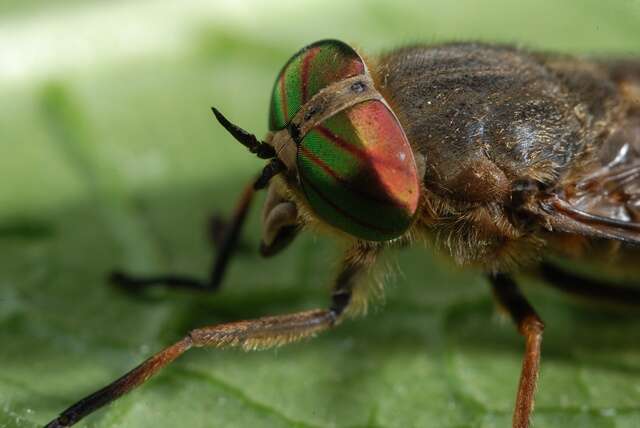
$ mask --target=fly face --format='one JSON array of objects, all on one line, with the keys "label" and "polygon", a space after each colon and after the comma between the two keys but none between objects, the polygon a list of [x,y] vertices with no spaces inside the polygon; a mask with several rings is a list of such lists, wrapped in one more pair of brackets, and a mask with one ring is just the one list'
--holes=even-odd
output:
[{"label": "fly face", "polygon": [[[418,208],[420,189],[416,164],[411,147],[397,118],[375,86],[364,61],[350,46],[335,40],[328,40],[315,43],[302,49],[289,60],[278,75],[272,91],[269,121],[270,131],[264,144],[273,148],[274,155],[269,168],[263,175],[265,183],[272,175],[283,172],[291,189],[314,217],[338,230],[358,239],[369,241],[388,241],[402,236],[411,225]],[[275,191],[270,193],[264,213],[263,249],[270,248],[279,238],[281,231],[290,238],[298,208],[285,201],[277,202],[278,196]]]}]

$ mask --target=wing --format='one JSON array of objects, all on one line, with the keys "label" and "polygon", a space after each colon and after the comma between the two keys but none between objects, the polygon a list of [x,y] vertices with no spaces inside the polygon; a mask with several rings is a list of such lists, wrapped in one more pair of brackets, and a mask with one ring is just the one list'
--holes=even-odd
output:
[{"label": "wing", "polygon": [[562,187],[537,200],[537,204],[530,210],[542,217],[547,228],[554,231],[573,233],[608,239],[613,239],[640,245],[640,116],[634,124],[616,132],[604,143],[598,156],[597,164],[591,167],[588,173],[579,175],[564,182]]}]

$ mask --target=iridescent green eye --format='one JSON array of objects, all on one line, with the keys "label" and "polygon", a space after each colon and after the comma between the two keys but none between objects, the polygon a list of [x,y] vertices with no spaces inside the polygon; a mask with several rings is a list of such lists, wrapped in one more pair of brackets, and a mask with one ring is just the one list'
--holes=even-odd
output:
[{"label": "iridescent green eye", "polygon": [[[375,88],[363,59],[350,46],[335,40],[326,40],[309,45],[292,57],[279,74],[273,89],[270,117],[270,129],[278,135],[277,140],[286,142],[280,156],[291,171],[296,170],[300,186],[309,205],[320,220],[356,238],[371,241],[382,241],[394,239],[404,234],[412,224],[418,206],[420,191],[416,164],[411,147],[397,118]],[[314,96],[329,86],[337,88],[325,93],[321,99],[325,108],[340,97],[333,110],[328,108],[318,120],[296,117],[296,113],[305,108],[314,108]],[[289,129],[285,130],[295,116],[296,135],[292,136]],[[350,91],[345,92],[341,87],[349,87]]]},{"label": "iridescent green eye", "polygon": [[271,131],[279,130],[285,127],[302,105],[322,89],[343,79],[365,73],[365,66],[363,60],[351,47],[342,42],[335,40],[323,40],[307,46],[294,55],[283,68],[275,82],[272,94],[270,110],[269,127]]},{"label": "iridescent green eye", "polygon": [[390,240],[403,234],[411,224],[419,202],[419,187],[416,166],[412,151],[404,132],[395,116],[383,102],[371,99],[340,112],[314,127],[303,139],[298,149],[298,171],[305,196],[315,213],[327,223],[358,238],[373,241]]}]

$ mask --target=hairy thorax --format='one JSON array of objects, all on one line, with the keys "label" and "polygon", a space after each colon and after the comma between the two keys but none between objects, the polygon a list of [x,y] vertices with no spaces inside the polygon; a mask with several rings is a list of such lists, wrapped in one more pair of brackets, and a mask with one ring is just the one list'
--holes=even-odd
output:
[{"label": "hairy thorax", "polygon": [[415,229],[444,249],[460,264],[475,264],[491,270],[505,270],[534,259],[545,244],[544,233],[515,220],[510,210],[514,183],[529,180],[550,188],[556,186],[567,176],[575,174],[589,162],[594,147],[598,146],[621,115],[619,88],[609,77],[608,71],[593,62],[569,60],[559,56],[534,55],[512,48],[472,44],[455,44],[442,46],[406,48],[381,57],[375,67],[377,84],[402,123],[423,172],[423,196],[421,217]]}]

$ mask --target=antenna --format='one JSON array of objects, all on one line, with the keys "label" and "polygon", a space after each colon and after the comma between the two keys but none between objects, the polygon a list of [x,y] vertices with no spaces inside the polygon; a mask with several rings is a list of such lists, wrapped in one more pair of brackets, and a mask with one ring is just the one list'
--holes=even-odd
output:
[{"label": "antenna", "polygon": [[232,123],[213,106],[212,110],[217,120],[235,139],[248,148],[250,152],[256,154],[259,158],[266,159],[271,159],[277,157],[274,148],[268,144],[259,140],[252,134]]}]

